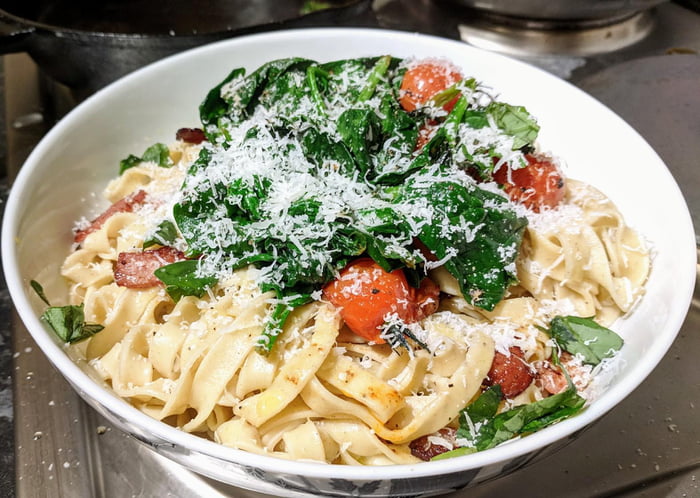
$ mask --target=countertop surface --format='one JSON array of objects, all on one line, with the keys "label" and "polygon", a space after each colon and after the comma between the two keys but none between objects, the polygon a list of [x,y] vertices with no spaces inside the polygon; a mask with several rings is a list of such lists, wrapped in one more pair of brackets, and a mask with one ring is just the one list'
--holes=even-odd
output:
[{"label": "countertop surface", "polygon": [[[13,356],[12,339],[11,316],[12,304],[4,282],[4,275],[0,265],[0,489],[8,496],[13,496],[15,487],[13,412],[12,393],[12,354]],[[0,179],[0,221],[4,212],[5,203],[9,190],[5,166],[6,160],[5,120],[4,99],[0,98],[0,165],[2,165]],[[4,69],[0,60],[0,95],[4,95]]]}]

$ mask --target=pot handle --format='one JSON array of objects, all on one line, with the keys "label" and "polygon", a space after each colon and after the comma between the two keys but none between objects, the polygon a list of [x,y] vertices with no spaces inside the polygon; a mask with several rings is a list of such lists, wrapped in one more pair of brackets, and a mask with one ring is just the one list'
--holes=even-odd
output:
[{"label": "pot handle", "polygon": [[0,10],[0,54],[4,54],[18,52],[26,51],[26,42],[37,29],[33,26],[25,24],[6,15]]}]

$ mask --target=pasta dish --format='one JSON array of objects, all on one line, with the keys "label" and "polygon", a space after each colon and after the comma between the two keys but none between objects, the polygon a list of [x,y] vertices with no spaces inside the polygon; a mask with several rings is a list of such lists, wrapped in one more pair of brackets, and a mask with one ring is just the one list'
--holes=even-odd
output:
[{"label": "pasta dish", "polygon": [[205,97],[200,107],[201,128],[180,128],[171,144],[155,143],[140,156],[128,155],[104,193],[111,206],[96,217],[79,220],[74,227],[74,245],[61,270],[70,287],[70,304],[50,307],[42,317],[120,397],[156,419],[230,447],[295,460],[356,465],[402,464],[457,456],[488,449],[575,415],[593,401],[615,372],[623,339],[608,327],[633,308],[642,293],[651,263],[643,238],[628,226],[611,200],[590,185],[565,177],[559,160],[538,146],[538,121],[523,107],[499,101],[492,91],[445,59],[402,59],[386,56],[321,63],[301,58],[274,60],[249,73],[237,68]]}]

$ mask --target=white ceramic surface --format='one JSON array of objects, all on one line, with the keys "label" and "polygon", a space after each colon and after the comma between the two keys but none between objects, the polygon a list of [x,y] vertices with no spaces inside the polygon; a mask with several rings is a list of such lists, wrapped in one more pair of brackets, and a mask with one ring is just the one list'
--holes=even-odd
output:
[{"label": "white ceramic surface", "polygon": [[[91,97],[60,122],[35,149],[19,173],[8,200],[2,234],[2,258],[8,286],[18,312],[41,349],[88,403],[118,426],[174,460],[215,479],[257,491],[286,496],[325,495],[415,496],[441,493],[471,485],[518,467],[542,448],[567,439],[612,408],[642,382],[664,355],[684,320],[693,291],[696,258],[694,232],[686,204],[674,180],[658,156],[639,135],[611,111],[571,85],[533,67],[456,42],[415,34],[363,29],[312,29],[255,35],[209,45],[163,60],[124,78]],[[632,313],[613,327],[625,338],[625,366],[606,393],[580,415],[522,439],[477,454],[436,462],[377,468],[363,468],[282,461],[226,448],[155,421],[115,396],[70,358],[58,340],[38,319],[45,306],[28,286],[32,278],[42,283],[53,302],[62,302],[67,291],[58,270],[71,245],[73,220],[100,212],[107,204],[98,196],[108,181],[118,173],[118,161],[130,153],[139,153],[155,141],[172,142],[176,128],[198,126],[198,105],[208,91],[237,66],[253,69],[267,60],[299,55],[321,61],[381,54],[447,57],[492,88],[506,101],[525,106],[541,123],[540,145],[564,160],[565,175],[590,182],[613,199],[630,224],[642,232],[653,245],[654,259],[646,295]]]}]

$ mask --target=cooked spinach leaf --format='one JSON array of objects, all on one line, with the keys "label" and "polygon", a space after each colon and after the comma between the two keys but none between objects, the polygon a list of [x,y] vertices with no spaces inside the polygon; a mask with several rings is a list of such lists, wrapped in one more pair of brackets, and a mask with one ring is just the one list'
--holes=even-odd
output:
[{"label": "cooked spinach leaf", "polygon": [[224,117],[229,110],[230,103],[222,93],[222,88],[229,84],[242,78],[245,74],[245,69],[241,68],[236,68],[231,71],[223,81],[209,91],[199,108],[200,118],[205,127],[205,132],[210,140],[215,136],[208,131],[208,125],[217,125],[220,118]]},{"label": "cooked spinach leaf", "polygon": [[283,327],[286,320],[289,315],[294,309],[307,303],[312,300],[310,294],[301,294],[284,297],[281,291],[277,290],[277,302],[273,305],[273,309],[267,316],[262,333],[258,339],[256,346],[256,350],[261,354],[265,354],[269,353],[282,332]]},{"label": "cooked spinach leaf", "polygon": [[[404,267],[422,270],[424,259],[413,245],[416,238],[438,257],[458,280],[465,297],[475,305],[492,310],[515,277],[512,269],[526,223],[501,196],[481,189],[462,173],[470,168],[459,148],[461,126],[477,129],[496,121],[502,132],[523,140],[533,138],[533,127],[524,109],[493,104],[484,109],[466,95],[479,87],[473,79],[465,80],[436,96],[437,101],[457,101],[449,115],[436,118],[420,112],[406,113],[399,104],[399,87],[405,68],[399,59],[387,56],[333,61],[321,64],[307,59],[291,58],[273,61],[248,74],[238,68],[208,94],[199,111],[210,141],[204,145],[183,186],[184,196],[172,209],[177,228],[188,244],[187,255],[221,263],[231,270],[253,263],[262,271],[261,289],[274,290],[283,304],[274,308],[267,336],[282,326],[294,296],[309,296],[329,281],[353,258],[366,253],[387,270]],[[202,290],[200,284],[171,283],[170,289],[175,295]],[[428,125],[434,130],[427,143],[416,151],[420,129]]]},{"label": "cooked spinach leaf", "polygon": [[176,241],[178,234],[176,226],[169,220],[165,220],[159,224],[155,231],[146,237],[143,243],[143,248],[145,249],[157,245],[166,246],[171,244]]},{"label": "cooked spinach leaf", "polygon": [[154,271],[155,276],[165,284],[166,291],[175,302],[184,296],[193,296],[200,297],[204,295],[208,289],[218,281],[215,277],[200,276],[198,273],[198,260],[185,260],[169,264],[159,268]]},{"label": "cooked spinach leaf", "polygon": [[[410,179],[403,188],[403,197],[407,202],[417,204],[427,202],[433,211],[433,222],[422,226],[418,238],[440,260],[445,259],[445,268],[457,279],[465,299],[477,306],[491,310],[500,302],[508,286],[516,280],[513,263],[517,257],[527,220],[517,215],[499,195],[478,188],[447,180],[419,183]],[[463,230],[452,230],[457,226]],[[414,223],[420,222],[415,218]]]}]

